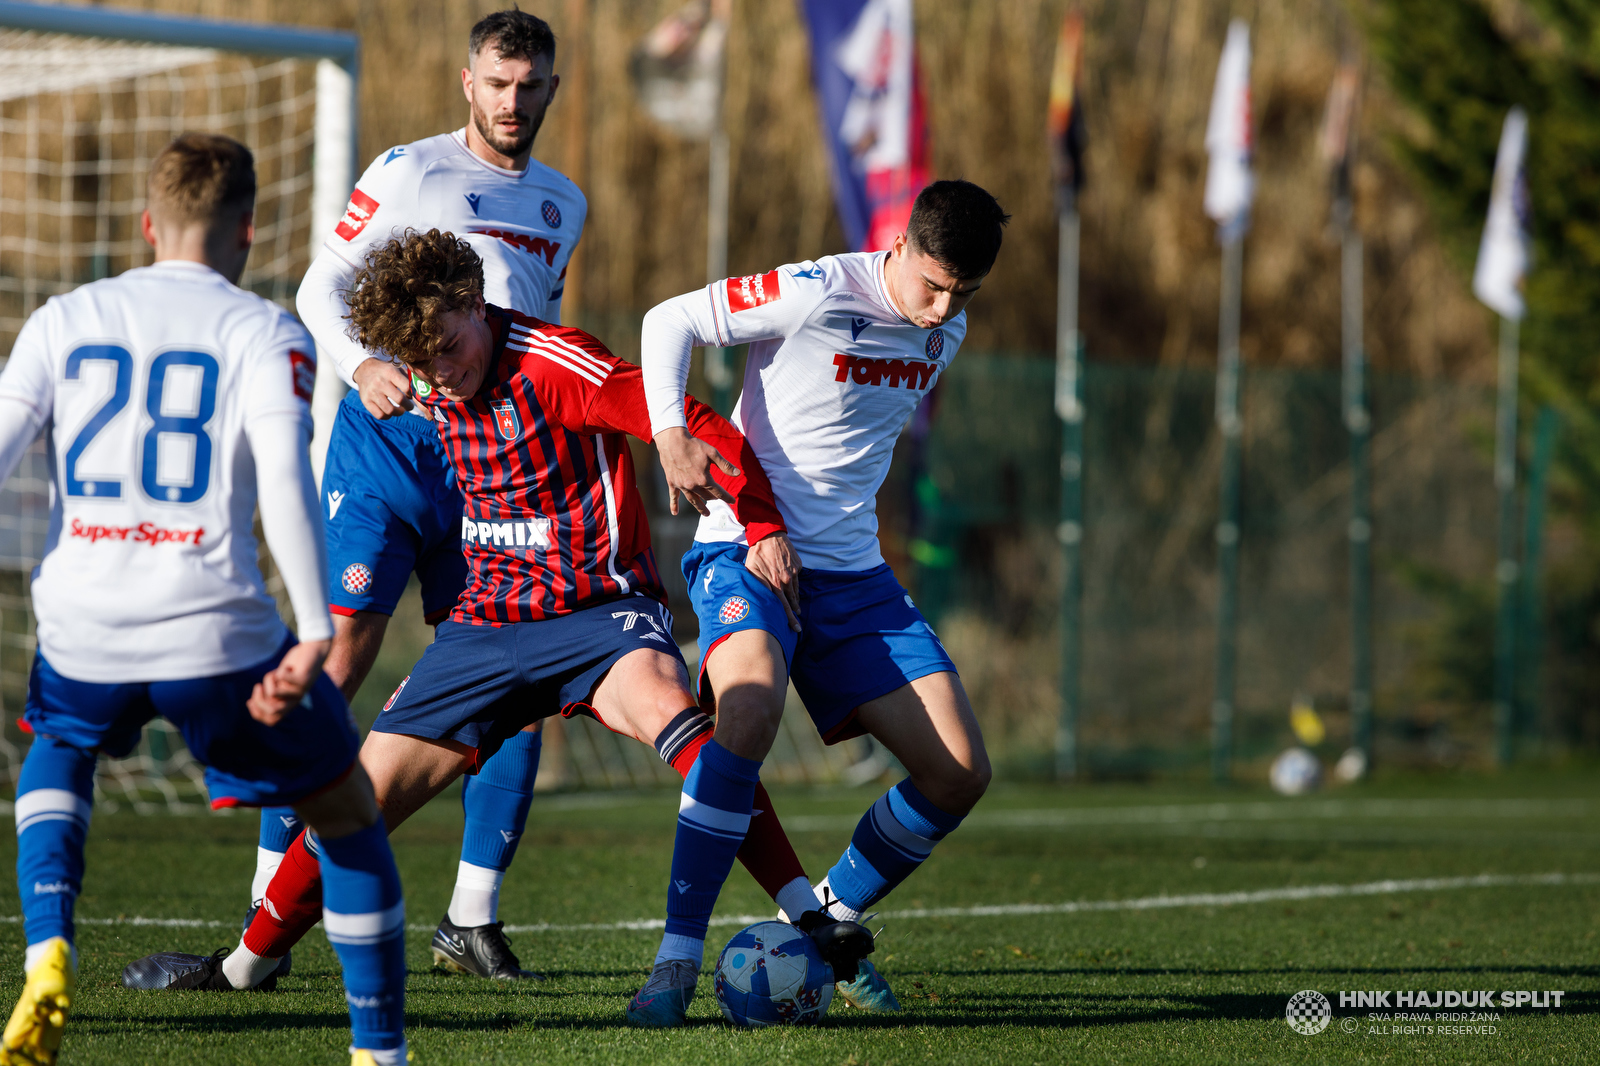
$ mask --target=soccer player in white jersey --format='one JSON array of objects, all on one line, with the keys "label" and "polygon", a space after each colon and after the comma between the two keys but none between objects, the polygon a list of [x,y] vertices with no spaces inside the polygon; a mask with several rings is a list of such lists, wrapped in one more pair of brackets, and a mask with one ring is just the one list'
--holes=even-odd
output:
[{"label": "soccer player in white jersey", "polygon": [[[720,282],[659,304],[643,320],[642,361],[653,430],[675,510],[677,492],[705,486],[706,474],[681,415],[692,347],[750,344],[743,389],[731,419],[746,436],[771,482],[791,539],[748,544],[724,501],[710,502],[682,566],[701,626],[701,700],[716,699],[716,741],[734,754],[759,763],[775,739],[790,679],[827,743],[869,734],[897,757],[910,775],[877,801],[862,819],[847,850],[816,890],[831,917],[854,921],[901,883],[960,822],[986,790],[991,773],[981,734],[953,663],[880,554],[874,503],[900,431],[953,357],[966,333],[965,307],[994,264],[1007,217],[990,193],[965,181],[941,181],[919,194],[905,232],[888,252],[837,255]],[[680,1025],[696,984],[703,944],[681,935],[666,938],[652,981],[629,1005],[628,1017],[638,1025]],[[887,985],[864,958],[858,973],[837,975],[845,999],[867,1009],[898,1009]],[[782,597],[751,575],[751,567],[785,578]],[[697,893],[707,893],[703,872],[674,870],[671,877],[694,880]]]},{"label": "soccer player in white jersey", "polygon": [[[552,72],[556,42],[546,22],[514,9],[489,14],[472,28],[462,83],[470,112],[465,128],[385,150],[372,162],[354,190],[346,214],[308,270],[296,306],[323,354],[355,388],[337,414],[322,480],[332,581],[327,598],[335,618],[335,638],[326,669],[351,700],[376,660],[385,629],[413,571],[420,581],[425,619],[437,625],[454,606],[468,574],[460,543],[463,502],[432,421],[410,402],[407,373],[384,357],[376,358],[348,337],[346,294],[367,251],[409,228],[452,232],[466,239],[483,262],[487,300],[559,324],[566,269],[585,222],[587,202],[574,182],[531,157],[532,146],[560,80]],[[476,777],[463,779],[465,827],[456,888],[433,942],[434,960],[457,971],[504,979],[537,976],[521,969],[497,920],[500,886],[524,830],[540,755],[540,727],[536,724],[504,745]],[[290,811],[264,811],[252,901],[259,901],[281,860],[315,867]],[[256,943],[267,943],[268,913]],[[254,902],[246,926],[258,917]]]},{"label": "soccer player in white jersey", "polygon": [[[325,926],[343,965],[357,1064],[403,1064],[404,910],[398,876],[369,780],[356,759],[359,737],[345,701],[322,671],[333,631],[325,603],[326,559],[308,448],[315,349],[308,334],[282,309],[235,286],[251,247],[256,183],[251,153],[227,137],[185,133],[165,148],[152,164],[142,232],[155,249],[155,263],[53,298],[27,321],[0,376],[0,481],[10,474],[35,436],[48,431],[53,459],[50,536],[32,585],[38,640],[24,719],[33,736],[17,789],[18,878],[26,937],[26,986],[0,1041],[0,1063],[55,1063],[75,986],[74,905],[80,891],[97,756],[126,756],[155,715],[171,720],[205,770],[212,807],[290,805],[321,837]],[[299,641],[284,625],[258,571],[252,524],[258,500],[264,529],[300,624]],[[184,974],[191,987],[221,982],[249,959],[220,952]],[[161,977],[159,957],[133,979]]]}]

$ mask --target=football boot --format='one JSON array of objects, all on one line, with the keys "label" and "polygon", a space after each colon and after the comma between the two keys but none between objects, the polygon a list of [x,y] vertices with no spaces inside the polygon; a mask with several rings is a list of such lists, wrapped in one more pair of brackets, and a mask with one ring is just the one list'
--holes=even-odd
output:
[{"label": "football boot", "polygon": [[887,981],[868,959],[861,959],[859,973],[854,980],[836,982],[835,989],[836,995],[852,1006],[870,1012],[898,1012],[901,1007]]},{"label": "football boot", "polygon": [[793,924],[812,939],[824,961],[832,967],[836,983],[846,983],[857,980],[860,965],[875,948],[872,932],[859,922],[835,919],[820,910],[810,910],[793,920]]},{"label": "football boot", "polygon": [[0,1064],[7,1066],[52,1066],[56,1063],[66,1019],[71,1007],[75,986],[71,949],[64,938],[58,937],[49,942],[43,955],[28,972],[23,991],[0,1040]]},{"label": "football boot", "polygon": [[[183,990],[236,991],[235,987],[224,973],[222,963],[232,949],[222,948],[207,957],[177,952],[156,953],[136,960],[124,968],[122,982],[125,987],[138,990]],[[260,991],[274,991],[277,983],[277,972],[269,973],[254,989]]]},{"label": "football boot", "polygon": [[457,927],[446,914],[438,927],[430,944],[435,964],[451,971],[500,980],[543,979],[542,975],[522,969],[503,929],[503,921],[475,927]]},{"label": "football boot", "polygon": [[[378,1059],[374,1052],[368,1049],[360,1049],[352,1048],[351,1066],[377,1066]],[[408,1046],[405,1059],[406,1063],[413,1063],[415,1058],[414,1053]]]},{"label": "football boot", "polygon": [[[290,974],[292,965],[292,952],[286,952],[273,974],[277,977],[286,977]],[[262,901],[255,901],[248,909],[243,922],[243,930],[247,931],[252,923],[254,918],[262,905]]]},{"label": "football boot", "polygon": [[672,1028],[684,1024],[688,1007],[693,1000],[698,980],[698,966],[689,960],[667,960],[656,964],[647,982],[631,1000],[626,1009],[626,1020],[630,1025],[653,1028]]}]

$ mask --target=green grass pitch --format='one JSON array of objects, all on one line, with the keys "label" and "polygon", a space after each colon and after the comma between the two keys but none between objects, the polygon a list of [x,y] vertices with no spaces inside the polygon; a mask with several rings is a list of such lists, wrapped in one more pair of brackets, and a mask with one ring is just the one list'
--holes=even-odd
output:
[{"label": "green grass pitch", "polygon": [[[1575,1062],[1600,1060],[1600,938],[1600,834],[1600,780],[1578,770],[1483,777],[1394,778],[1291,802],[1252,788],[997,786],[972,818],[884,908],[888,912],[1098,900],[1116,905],[1067,913],[890,917],[876,957],[907,1008],[899,1016],[867,1016],[839,1005],[818,1029],[738,1031],[722,1023],[706,982],[685,1030],[642,1033],[622,1025],[622,1005],[644,977],[658,933],[615,928],[515,933],[523,962],[550,975],[543,984],[500,985],[432,970],[426,943],[447,902],[458,856],[459,806],[444,796],[395,835],[410,917],[409,1031],[418,1066],[497,1062],[881,1064],[939,1062],[1010,1064],[1073,1062]],[[345,1063],[347,1022],[334,954],[318,929],[296,949],[294,974],[273,994],[148,994],[120,988],[121,966],[158,948],[205,952],[234,943],[254,860],[255,817],[95,816],[81,916],[82,980],[61,1063]],[[502,917],[515,924],[604,925],[661,914],[670,856],[676,794],[541,796],[502,898]],[[1338,991],[1563,990],[1561,1009],[1498,1009],[1492,1033],[1399,1033],[1338,1002]],[[781,791],[775,799],[813,876],[823,873],[875,791]],[[1310,988],[1333,998],[1333,1024],[1316,1036],[1300,1036],[1284,1020],[1289,996]],[[1261,897],[1230,905],[1225,894],[1431,878],[1445,881],[1318,898]],[[771,912],[749,876],[736,868],[717,914],[728,917]],[[13,918],[2,929],[13,961],[0,979],[7,1005],[20,991],[21,927]],[[131,918],[196,919],[221,925],[179,928],[138,925]],[[1523,881],[1459,888],[1449,879],[1489,874]],[[0,886],[0,916],[19,914],[13,882]],[[1213,896],[1155,908],[1125,902],[1172,896]],[[734,926],[713,927],[711,957]],[[1560,873],[1563,883],[1531,883],[1528,876]]]}]

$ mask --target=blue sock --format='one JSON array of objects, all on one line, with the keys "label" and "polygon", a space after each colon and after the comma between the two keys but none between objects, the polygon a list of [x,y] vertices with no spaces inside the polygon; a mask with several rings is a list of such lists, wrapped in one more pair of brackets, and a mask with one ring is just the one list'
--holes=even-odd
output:
[{"label": "blue sock", "polygon": [[266,887],[279,867],[287,850],[304,826],[292,807],[269,807],[261,809],[256,869],[253,879],[250,900],[253,903],[264,898]]},{"label": "blue sock", "polygon": [[509,867],[526,824],[541,752],[542,733],[517,732],[487,761],[476,776],[463,776],[462,804],[466,816],[460,861],[482,868],[503,871]]},{"label": "blue sock", "polygon": [[934,807],[907,778],[879,798],[858,823],[851,843],[825,880],[834,897],[855,914],[838,914],[839,908],[833,908],[836,916],[853,918],[886,896],[922,864],[938,841],[957,828],[963,819]]},{"label": "blue sock", "polygon": [[305,826],[292,807],[267,807],[261,809],[258,846],[262,849],[282,854],[286,852],[289,846]]},{"label": "blue sock", "polygon": [[704,744],[683,785],[668,896],[666,931],[658,959],[691,959],[697,966],[702,960],[703,944],[712,910],[747,833],[761,764],[730,753],[713,739]]},{"label": "blue sock", "polygon": [[384,1050],[404,1047],[405,917],[400,880],[382,821],[353,834],[335,839],[319,839],[326,933],[341,961],[352,1026],[353,1047]]},{"label": "blue sock", "polygon": [[91,814],[96,754],[72,746],[54,737],[37,736],[23,761],[14,808],[18,839],[17,874],[27,944],[32,945],[60,936],[75,944],[74,905],[80,892],[84,866],[84,847]]}]

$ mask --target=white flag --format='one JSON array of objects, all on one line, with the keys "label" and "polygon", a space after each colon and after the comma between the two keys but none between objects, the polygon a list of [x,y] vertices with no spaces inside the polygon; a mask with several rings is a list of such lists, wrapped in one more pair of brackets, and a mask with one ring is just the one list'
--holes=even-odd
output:
[{"label": "white flag", "polygon": [[1250,90],[1250,55],[1249,28],[1244,21],[1236,19],[1231,23],[1218,70],[1205,140],[1205,146],[1210,158],[1203,204],[1207,215],[1217,221],[1226,236],[1236,236],[1246,227],[1254,189],[1254,180],[1250,167],[1252,144]]},{"label": "white flag", "polygon": [[1524,168],[1527,138],[1527,117],[1521,107],[1513,107],[1505,119],[1496,160],[1489,209],[1473,280],[1473,290],[1480,300],[1503,317],[1519,321],[1524,316],[1523,281],[1531,260],[1530,237],[1530,205]]}]

